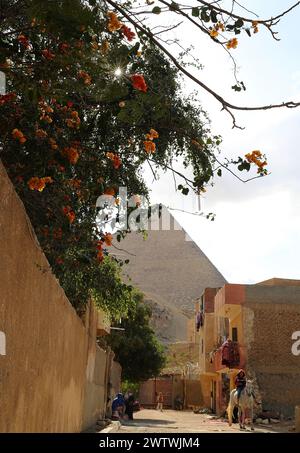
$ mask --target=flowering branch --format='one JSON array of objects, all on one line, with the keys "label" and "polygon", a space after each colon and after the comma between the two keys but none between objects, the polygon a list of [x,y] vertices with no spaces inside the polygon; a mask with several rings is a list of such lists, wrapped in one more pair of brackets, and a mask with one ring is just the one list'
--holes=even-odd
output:
[{"label": "flowering branch", "polygon": [[[177,57],[175,56],[155,38],[154,34],[139,21],[137,22],[128,11],[113,0],[105,0],[110,5],[132,24],[138,30],[148,37],[150,41],[164,53],[180,71],[183,74],[210,94],[221,104],[222,108],[221,110],[224,110],[231,116],[234,128],[245,129],[237,125],[235,117],[232,110],[243,111],[263,111],[280,108],[295,108],[300,106],[300,102],[289,101],[278,104],[274,104],[258,106],[240,106],[233,104],[225,99],[203,82],[192,74],[184,67],[178,61]],[[255,21],[268,27],[269,28],[276,24],[283,16],[295,8],[300,4],[300,0],[290,8],[274,18],[262,21]],[[229,16],[250,22],[250,19],[238,16],[214,5],[214,9]],[[198,1],[207,6],[211,7],[211,4],[201,0]],[[166,3],[165,0],[160,0]]]}]

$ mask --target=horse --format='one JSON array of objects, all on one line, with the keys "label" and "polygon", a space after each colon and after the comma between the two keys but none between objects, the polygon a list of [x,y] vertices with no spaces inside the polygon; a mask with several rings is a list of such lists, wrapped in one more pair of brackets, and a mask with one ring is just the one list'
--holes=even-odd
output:
[{"label": "horse", "polygon": [[245,421],[246,409],[250,409],[251,426],[251,430],[254,430],[253,421],[253,408],[254,404],[253,389],[253,381],[247,379],[245,388],[241,392],[239,402],[239,404],[237,400],[237,390],[233,389],[230,394],[230,398],[229,403],[227,410],[229,422],[229,426],[233,425],[232,424],[232,420],[233,410],[235,406],[238,406],[238,418],[241,430],[246,429],[245,425]]}]

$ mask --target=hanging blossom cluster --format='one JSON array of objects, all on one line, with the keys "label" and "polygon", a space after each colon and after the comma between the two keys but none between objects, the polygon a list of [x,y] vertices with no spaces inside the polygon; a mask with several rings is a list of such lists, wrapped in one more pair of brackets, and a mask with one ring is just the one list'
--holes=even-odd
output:
[{"label": "hanging blossom cluster", "polygon": [[48,183],[53,183],[53,179],[51,177],[47,176],[48,177],[41,177],[43,178],[36,177],[32,177],[28,182],[28,186],[30,189],[31,190],[36,190],[40,192],[42,192]]},{"label": "hanging blossom cluster", "polygon": [[266,157],[258,150],[256,150],[252,152],[245,155],[245,156],[247,160],[250,164],[254,164],[258,167],[257,172],[259,174],[263,175],[267,174],[267,169],[265,168],[267,165]]},{"label": "hanging blossom cluster", "polygon": [[97,252],[97,258],[99,262],[102,262],[104,258],[104,254],[103,247],[104,245],[108,246],[112,246],[113,236],[111,233],[105,233],[102,239],[98,241],[97,242],[96,246]]},{"label": "hanging blossom cluster", "polygon": [[151,154],[155,153],[156,149],[156,145],[153,140],[159,137],[159,136],[158,132],[154,129],[150,129],[149,134],[148,132],[145,136],[146,140],[144,142],[144,147],[147,154]]},{"label": "hanging blossom cluster", "polygon": [[111,153],[113,152],[108,152],[107,154],[106,152],[106,157],[111,160],[114,168],[118,170],[122,163],[122,161],[118,155],[119,154]]}]

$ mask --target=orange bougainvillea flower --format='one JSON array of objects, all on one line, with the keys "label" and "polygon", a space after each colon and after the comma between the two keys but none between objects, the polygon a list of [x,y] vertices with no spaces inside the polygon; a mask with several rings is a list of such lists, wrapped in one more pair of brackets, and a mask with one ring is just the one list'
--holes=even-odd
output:
[{"label": "orange bougainvillea flower", "polygon": [[62,155],[68,158],[69,162],[73,165],[75,165],[77,162],[79,158],[79,154],[77,149],[74,147],[65,147],[62,152]]},{"label": "orange bougainvillea flower", "polygon": [[60,43],[59,46],[59,50],[62,52],[60,53],[66,54],[70,46],[68,45],[70,44],[68,44],[64,42],[65,43]]},{"label": "orange bougainvillea flower", "polygon": [[20,34],[18,37],[18,42],[27,49],[31,46],[30,45],[28,38],[23,34]]},{"label": "orange bougainvillea flower", "polygon": [[68,157],[71,164],[75,165],[77,162],[79,158],[79,154],[77,150],[76,149],[71,147],[70,149],[69,147]]},{"label": "orange bougainvillea flower", "polygon": [[20,144],[24,144],[26,141],[27,140],[23,133],[19,129],[15,128],[14,130],[13,128],[12,134],[13,138],[19,141]]},{"label": "orange bougainvillea flower", "polygon": [[109,153],[106,153],[106,157],[110,159],[112,162],[115,169],[117,169],[121,166],[122,162],[122,161],[118,155],[111,152],[107,152]]},{"label": "orange bougainvillea flower", "polygon": [[78,77],[84,81],[82,82],[86,85],[90,85],[92,80],[90,75],[85,71],[84,70],[80,70],[78,74]]},{"label": "orange bougainvillea flower", "polygon": [[236,49],[238,45],[238,39],[236,38],[232,38],[234,39],[229,40],[226,45],[227,49]]},{"label": "orange bougainvillea flower", "polygon": [[225,31],[225,27],[224,23],[220,22],[218,22],[215,27],[215,28],[218,32],[220,29],[223,33]]},{"label": "orange bougainvillea flower", "polygon": [[122,161],[118,155],[116,154],[113,160],[113,165],[115,169],[119,169],[120,165],[121,167]]},{"label": "orange bougainvillea flower", "polygon": [[51,124],[53,121],[53,119],[48,115],[43,114],[40,118],[40,120],[44,121],[49,124]]},{"label": "orange bougainvillea flower", "polygon": [[105,195],[109,195],[114,196],[115,194],[115,189],[111,187],[112,188],[106,188],[104,192]]},{"label": "orange bougainvillea flower", "polygon": [[156,146],[154,142],[152,141],[144,141],[144,145],[145,151],[149,154],[155,153],[156,149]]},{"label": "orange bougainvillea flower", "polygon": [[210,32],[210,36],[213,38],[217,38],[219,34],[217,30],[216,29],[212,29]]},{"label": "orange bougainvillea flower", "polygon": [[144,78],[143,75],[139,74],[135,74],[131,76],[131,81],[134,88],[138,90],[146,93],[148,88]]},{"label": "orange bougainvillea flower", "polygon": [[77,189],[80,188],[81,184],[82,181],[79,179],[72,179],[68,181],[68,184],[72,187]]},{"label": "orange bougainvillea flower", "polygon": [[44,181],[42,182],[49,183],[53,183],[53,179],[51,177],[47,176],[47,177],[40,178]]},{"label": "orange bougainvillea flower", "polygon": [[110,18],[109,19],[107,27],[110,32],[113,32],[118,30],[122,28],[123,24],[119,20],[117,16],[114,12],[109,11],[106,15]]},{"label": "orange bougainvillea flower", "polygon": [[263,168],[266,166],[267,166],[267,161],[265,160],[265,156],[258,150],[256,150],[252,152],[245,155],[246,158],[249,163],[251,163],[255,164],[258,168],[257,172],[260,174],[267,174],[267,170]]},{"label": "orange bougainvillea flower", "polygon": [[28,185],[31,191],[32,190],[36,190],[42,192],[46,186],[46,184],[51,183],[53,182],[52,178],[48,176],[49,177],[38,178],[40,177],[33,177],[28,181]]},{"label": "orange bougainvillea flower", "polygon": [[71,207],[69,206],[64,206],[62,209],[62,210],[65,215],[71,211]]},{"label": "orange bougainvillea flower", "polygon": [[113,239],[113,235],[110,233],[106,233],[104,237],[104,241],[107,246],[111,246],[112,244]]},{"label": "orange bougainvillea flower", "polygon": [[259,25],[258,21],[253,21],[252,24],[253,31],[254,33],[258,33],[259,32],[258,23]]},{"label": "orange bougainvillea flower", "polygon": [[44,49],[43,51],[42,49],[42,54],[45,59],[49,60],[53,60],[55,58],[55,54],[48,49]]},{"label": "orange bougainvillea flower", "polygon": [[107,152],[106,155],[106,157],[112,160],[113,160],[114,156],[114,153],[110,152]]},{"label": "orange bougainvillea flower", "polygon": [[70,224],[72,224],[75,220],[76,217],[74,212],[72,211],[70,211],[70,212],[66,214],[66,215],[68,219]]},{"label": "orange bougainvillea flower", "polygon": [[124,24],[121,28],[121,31],[128,41],[130,42],[134,39],[135,35],[135,34],[130,28],[125,25]]},{"label": "orange bougainvillea flower", "polygon": [[81,121],[78,112],[74,110],[70,114],[71,118],[67,118],[66,121],[67,126],[70,128],[74,128],[78,129],[80,127]]},{"label": "orange bougainvillea flower", "polygon": [[97,257],[98,261],[102,262],[104,258],[103,249],[102,250],[103,245],[103,241],[101,240],[99,241],[97,241],[96,246],[97,252],[98,250],[97,255]]},{"label": "orange bougainvillea flower", "polygon": [[46,135],[48,135],[46,131],[42,129],[37,129],[35,133],[36,137],[40,138],[44,138],[48,136]]},{"label": "orange bougainvillea flower", "polygon": [[154,129],[150,129],[150,132],[145,136],[147,140],[152,140],[159,137],[159,136],[158,132]]},{"label": "orange bougainvillea flower", "polygon": [[48,142],[49,142],[51,149],[55,150],[58,149],[58,146],[55,139],[51,138],[49,138]]},{"label": "orange bougainvillea flower", "polygon": [[74,212],[69,205],[62,207],[62,210],[65,216],[68,218],[69,222],[69,223],[73,223],[76,217]]}]

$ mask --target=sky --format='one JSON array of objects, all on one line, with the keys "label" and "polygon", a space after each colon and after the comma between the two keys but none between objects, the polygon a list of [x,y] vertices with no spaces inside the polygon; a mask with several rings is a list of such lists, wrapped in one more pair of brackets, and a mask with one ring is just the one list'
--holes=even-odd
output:
[{"label": "sky", "polygon": [[[300,109],[287,110],[282,109],[265,112],[235,112],[238,125],[246,126],[245,130],[232,129],[231,118],[225,113],[220,111],[220,106],[213,98],[188,80],[184,88],[188,91],[196,90],[203,107],[207,111],[212,122],[212,131],[223,136],[222,156],[233,157],[240,156],[257,149],[267,154],[270,175],[244,184],[228,173],[215,180],[215,185],[201,197],[201,208],[205,213],[214,212],[216,216],[214,223],[199,216],[187,213],[197,211],[197,198],[192,194],[186,197],[175,191],[173,177],[168,174],[162,174],[159,181],[154,181],[150,172],[145,169],[145,177],[151,188],[151,203],[162,203],[174,209],[172,213],[182,226],[230,283],[254,283],[274,277],[300,279],[300,201],[299,197],[300,189],[299,175],[300,171],[299,146],[300,140]],[[300,39],[298,28],[300,17],[300,6],[290,14],[284,17],[277,27],[281,41],[274,41],[268,31],[262,30],[251,38],[240,35],[238,48],[232,52],[238,63],[239,72],[238,79],[244,81],[247,87],[246,93],[236,93],[230,88],[233,84],[232,65],[226,53],[206,37],[188,27],[173,32],[174,36],[181,38],[182,45],[186,46],[191,43],[195,46],[194,53],[205,67],[197,75],[225,98],[239,105],[262,105],[290,100],[300,101],[300,61],[299,57]],[[293,4],[295,0],[244,0],[239,3],[258,13],[261,19],[276,15]]]}]

